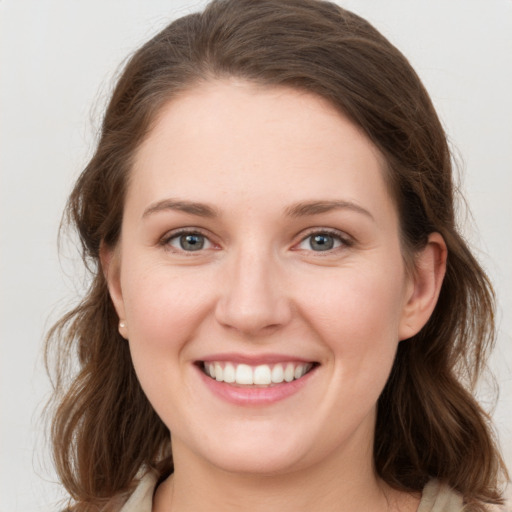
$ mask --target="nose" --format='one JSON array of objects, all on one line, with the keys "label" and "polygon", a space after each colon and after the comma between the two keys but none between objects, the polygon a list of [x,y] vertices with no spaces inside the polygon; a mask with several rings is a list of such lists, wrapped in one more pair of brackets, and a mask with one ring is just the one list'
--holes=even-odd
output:
[{"label": "nose", "polygon": [[292,308],[283,286],[283,272],[279,264],[265,251],[249,250],[233,256],[227,267],[222,292],[216,306],[216,320],[225,327],[235,330],[247,336],[258,336],[267,335],[286,325],[290,321],[292,314]]}]

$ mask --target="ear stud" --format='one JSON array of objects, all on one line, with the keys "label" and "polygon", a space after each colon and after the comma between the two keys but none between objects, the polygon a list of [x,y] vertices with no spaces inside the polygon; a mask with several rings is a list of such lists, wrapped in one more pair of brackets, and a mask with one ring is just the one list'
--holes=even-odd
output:
[{"label": "ear stud", "polygon": [[128,339],[127,336],[126,323],[123,321],[119,321],[118,328],[119,333],[124,339]]}]

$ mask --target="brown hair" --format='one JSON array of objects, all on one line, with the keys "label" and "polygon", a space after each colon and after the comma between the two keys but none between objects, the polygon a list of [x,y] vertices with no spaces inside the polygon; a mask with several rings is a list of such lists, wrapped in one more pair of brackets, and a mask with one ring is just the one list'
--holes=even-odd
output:
[{"label": "brown hair", "polygon": [[[168,100],[203,80],[233,76],[267,86],[286,86],[308,91],[329,100],[364,131],[384,155],[388,165],[388,176],[399,210],[405,254],[414,254],[435,230],[443,236],[449,251],[446,275],[437,306],[426,326],[415,337],[400,343],[391,376],[379,400],[374,451],[375,468],[382,479],[397,489],[420,491],[430,477],[440,478],[462,494],[470,507],[479,511],[484,503],[501,503],[498,479],[507,473],[495,444],[488,417],[471,394],[494,340],[493,293],[488,279],[458,233],[455,222],[451,159],[446,137],[428,95],[406,58],[366,21],[332,3],[313,0],[214,0],[203,12],[177,19],[142,47],[129,60],[117,84],[105,115],[96,152],[77,182],[67,205],[67,220],[79,230],[84,259],[93,276],[88,293],[78,306],[61,319],[48,334],[47,358],[56,353],[56,409],[51,429],[57,470],[74,503],[71,510],[115,509],[112,499],[128,492],[141,468],[156,467],[163,478],[172,471],[168,430],[149,404],[136,379],[127,344],[118,335],[118,321],[99,262],[100,244],[115,247],[120,232],[124,197],[133,156],[151,128],[158,112]],[[64,362],[77,355],[80,369],[69,384],[64,380]]]}]

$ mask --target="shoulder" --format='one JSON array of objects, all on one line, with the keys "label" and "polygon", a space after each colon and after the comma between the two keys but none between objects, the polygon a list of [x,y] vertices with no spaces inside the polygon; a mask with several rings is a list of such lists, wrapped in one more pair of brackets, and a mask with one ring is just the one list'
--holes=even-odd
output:
[{"label": "shoulder", "polygon": [[[423,490],[419,507],[417,512],[465,512],[462,496],[445,484],[434,479],[429,481]],[[128,499],[121,508],[119,512],[152,512],[153,496],[158,479],[158,475],[153,471],[149,471],[140,479],[135,489]],[[506,512],[505,510],[495,506],[489,506],[489,512]]]},{"label": "shoulder", "polygon": [[[417,512],[469,512],[464,505],[462,496],[445,484],[437,480],[433,479],[427,483],[423,491],[421,501]],[[494,505],[488,505],[485,509],[489,512],[506,512],[505,509]]]},{"label": "shoulder", "polygon": [[460,495],[444,484],[437,480],[434,479],[429,481],[423,490],[421,501],[417,512],[463,512],[464,507],[462,498]]},{"label": "shoulder", "polygon": [[119,512],[151,512],[152,510],[153,495],[158,479],[157,473],[153,471],[149,471],[140,479],[135,489],[123,506],[121,508]]}]

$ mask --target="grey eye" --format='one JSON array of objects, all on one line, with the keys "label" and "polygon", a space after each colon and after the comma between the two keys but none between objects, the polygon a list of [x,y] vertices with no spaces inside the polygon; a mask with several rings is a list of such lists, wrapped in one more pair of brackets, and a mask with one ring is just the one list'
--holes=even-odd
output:
[{"label": "grey eye", "polygon": [[303,250],[311,250],[317,252],[328,251],[336,248],[341,246],[343,242],[340,237],[330,233],[322,232],[318,233],[314,233],[310,235],[303,239],[299,245],[299,248]]},{"label": "grey eye", "polygon": [[334,239],[331,235],[325,234],[317,234],[311,236],[309,240],[310,246],[312,250],[319,251],[324,251],[332,249],[334,246]]},{"label": "grey eye", "polygon": [[204,237],[201,235],[190,234],[188,235],[182,235],[179,239],[181,248],[185,250],[194,251],[202,249],[204,245]]},{"label": "grey eye", "polygon": [[183,233],[172,237],[169,241],[169,245],[176,249],[189,252],[202,250],[211,246],[211,242],[203,235],[198,233]]}]

